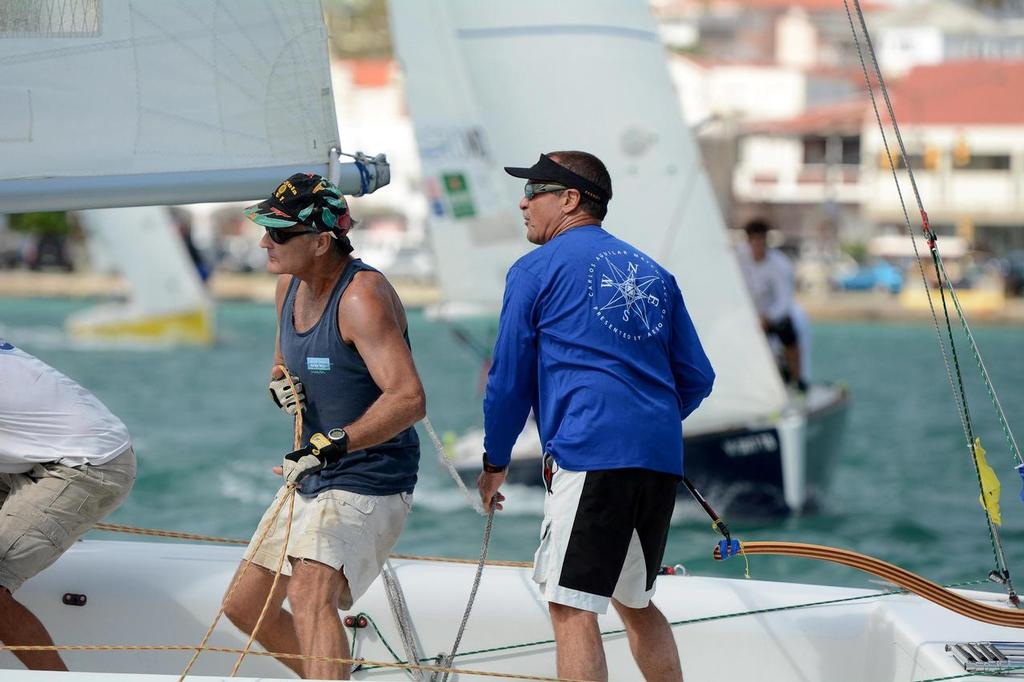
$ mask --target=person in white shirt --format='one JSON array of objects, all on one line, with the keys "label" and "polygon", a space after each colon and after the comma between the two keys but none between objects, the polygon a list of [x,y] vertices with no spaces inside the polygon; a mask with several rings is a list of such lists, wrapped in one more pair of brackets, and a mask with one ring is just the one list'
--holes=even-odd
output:
[{"label": "person in white shirt", "polygon": [[783,361],[783,378],[791,385],[802,391],[806,390],[807,364],[802,356],[806,354],[804,339],[807,324],[799,324],[804,318],[794,299],[794,274],[789,259],[779,251],[767,246],[767,234],[770,230],[769,224],[760,218],[748,222],[744,228],[747,238],[749,250],[740,250],[739,261],[763,329],[768,336],[777,340],[782,347]]},{"label": "person in white shirt", "polygon": [[[135,479],[136,460],[126,426],[88,390],[35,357],[0,338],[0,641],[8,645],[54,645],[51,637],[39,619],[12,596],[24,582],[55,562],[79,537],[118,506],[127,495]],[[16,657],[31,670],[68,670],[56,651],[15,651]]]}]

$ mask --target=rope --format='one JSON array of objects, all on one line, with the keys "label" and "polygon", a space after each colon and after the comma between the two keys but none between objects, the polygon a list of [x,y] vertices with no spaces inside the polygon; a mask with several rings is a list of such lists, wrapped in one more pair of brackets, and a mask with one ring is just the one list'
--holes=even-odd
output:
[{"label": "rope", "polygon": [[[741,545],[743,552],[750,554],[766,554],[802,557],[845,565],[878,576],[946,609],[975,620],[1001,626],[1024,628],[1024,611],[995,607],[968,599],[922,577],[879,559],[848,550],[804,543],[774,542],[748,542]],[[722,559],[718,547],[713,552],[716,560]]]},{"label": "rope", "polygon": [[[203,535],[182,532],[114,524],[98,523],[93,526],[93,530],[157,537],[242,546],[247,546],[251,542],[243,539]],[[448,557],[391,553],[388,558],[399,560],[422,561],[461,564],[469,564],[476,565],[479,560],[453,557]],[[484,563],[488,566],[518,568],[533,568],[533,562],[489,559]]]},{"label": "rope", "polygon": [[234,664],[229,676],[234,678],[245,657],[249,652],[268,610],[280,578],[287,552],[291,532],[294,513],[295,493],[296,487],[290,484],[286,495],[289,501],[288,515],[284,541],[284,548],[278,560],[273,580],[267,596],[256,623],[242,652]]},{"label": "rope", "polygon": [[[422,658],[416,657],[404,660],[399,656],[384,636],[380,628],[372,617],[368,614],[364,612],[360,612],[357,617],[364,616],[371,625],[383,645],[398,663],[405,663],[409,660],[428,661],[434,659],[428,658]],[[367,666],[363,665],[361,669],[369,669],[373,666]],[[355,627],[352,632],[356,632]]]},{"label": "rope", "polygon": [[[249,655],[273,657],[279,659],[294,659],[321,662],[333,662],[352,665],[364,664],[368,666],[387,668],[491,677],[507,679],[533,680],[543,682],[589,682],[584,680],[481,670],[460,668],[446,668],[434,665],[376,661],[350,658],[293,654],[277,652],[249,651]],[[186,645],[0,645],[0,650],[19,651],[188,651],[194,647]],[[244,653],[241,648],[208,646],[207,651],[218,653]]]},{"label": "rope", "polygon": [[[286,500],[289,504],[289,509],[285,540],[271,587],[249,639],[232,669],[230,676],[234,677],[251,646],[268,609],[281,574],[283,563],[287,554],[293,516],[296,484],[289,484],[285,493],[277,503],[271,519],[266,526],[250,556],[254,556],[271,530],[275,527],[282,507]],[[218,611],[190,660],[178,678],[178,682],[183,682],[200,655],[207,647],[208,641],[224,612],[226,606],[245,573],[252,564],[252,561],[245,561],[236,575],[220,605]],[[301,443],[302,423],[302,408],[296,410],[294,422],[293,441],[294,448],[298,449]],[[274,367],[282,370],[294,395],[295,385],[292,375],[282,363]]]},{"label": "rope", "polygon": [[202,535],[183,532],[137,527],[118,524],[98,523],[93,526],[93,530],[141,535],[146,536],[170,538],[203,542],[247,546],[249,541],[241,539]]},{"label": "rope", "polygon": [[[207,646],[209,640],[224,611],[225,605],[230,599],[245,573],[252,562],[245,561],[229,588],[228,592],[223,599],[217,613],[199,644],[194,649],[194,654],[179,677],[178,682],[183,681],[200,655],[205,650],[214,650]],[[274,512],[274,521],[267,526],[259,538],[253,551],[255,553],[259,549],[269,532],[285,501],[293,498],[295,488],[291,487],[285,495],[281,497]]]},{"label": "rope", "polygon": [[[493,500],[487,517],[480,556],[470,594],[465,611],[450,654],[444,657],[442,664],[446,667],[450,667],[457,652],[471,613],[482,577],[482,573],[485,565],[493,524],[495,503]],[[447,682],[448,675],[446,672],[441,678],[441,682]]]},{"label": "rope", "polygon": [[[939,283],[939,291],[956,379],[954,381],[932,300],[932,296],[909,217],[888,141],[864,58],[864,54],[854,23],[848,0],[843,0],[851,30],[858,53],[866,85],[891,169],[908,231],[912,241],[947,374],[975,471],[979,489],[984,498],[984,487],[975,449],[975,436],[944,290],[949,288],[950,296],[979,364],[986,387],[995,404],[998,416],[1012,451],[1020,461],[1020,454],[981,358],[950,279],[944,268],[937,244],[937,237],[931,229],[888,92],[878,62],[859,0],[853,0],[861,28],[878,82],[909,178],[922,221],[922,230],[926,236]],[[1018,606],[1019,600],[1012,583],[998,531],[987,508],[983,506],[996,566],[995,574],[1006,586],[1011,602]]]},{"label": "rope", "polygon": [[[407,660],[420,660],[420,656],[415,639],[408,606],[398,577],[389,559],[386,563],[381,575],[393,618],[398,629],[400,635]],[[374,623],[374,627],[385,646],[397,660],[400,660],[386,641]],[[413,679],[421,680],[423,676],[416,674]]]},{"label": "rope", "polygon": [[425,417],[423,423],[434,446],[441,462],[447,469],[452,478],[465,496],[470,506],[479,514],[483,516],[487,515],[483,507],[478,495],[473,494],[466,486],[447,453],[442,442],[436,433],[429,419]]},{"label": "rope", "polygon": [[[832,605],[849,602],[881,598],[889,596],[908,594],[907,590],[900,589],[857,596],[759,609],[706,616],[668,622],[671,627],[697,624],[734,618],[752,616],[784,611]],[[556,643],[554,639],[546,639],[461,652],[457,656],[467,656],[506,651]],[[983,584],[989,584],[989,580],[974,580],[942,585],[945,588],[972,586]],[[600,636],[604,638],[626,633],[625,629],[600,631]],[[422,661],[433,660],[425,657]],[[365,666],[365,670],[372,669]]]}]

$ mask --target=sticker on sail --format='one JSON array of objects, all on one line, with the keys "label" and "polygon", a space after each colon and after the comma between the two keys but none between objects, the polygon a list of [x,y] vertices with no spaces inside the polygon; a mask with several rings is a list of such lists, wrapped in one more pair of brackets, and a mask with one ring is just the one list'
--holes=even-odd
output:
[{"label": "sticker on sail", "polygon": [[475,216],[477,212],[471,192],[465,174],[460,172],[442,173],[443,184],[453,216],[457,218],[467,218]]},{"label": "sticker on sail", "polygon": [[663,332],[667,319],[667,287],[656,265],[641,253],[630,250],[611,250],[599,253],[590,264],[587,277],[589,303],[592,310],[607,330],[626,340],[638,341],[653,337]]}]

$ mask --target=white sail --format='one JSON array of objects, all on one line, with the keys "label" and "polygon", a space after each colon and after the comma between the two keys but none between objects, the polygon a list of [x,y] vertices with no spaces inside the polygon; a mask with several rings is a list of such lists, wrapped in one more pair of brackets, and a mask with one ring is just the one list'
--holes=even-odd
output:
[{"label": "white sail", "polygon": [[212,305],[182,240],[167,210],[162,207],[133,207],[82,211],[77,215],[87,233],[90,250],[112,262],[128,284],[128,301],[101,304],[71,316],[66,323],[69,333],[77,339],[138,343],[176,344],[181,343],[210,344],[214,339]]},{"label": "white sail", "polygon": [[693,137],[684,122],[668,72],[664,51],[645,4],[622,0],[523,1],[495,3],[466,0],[392,0],[392,31],[406,77],[406,88],[432,210],[431,227],[445,299],[498,306],[508,266],[530,248],[517,207],[522,183],[503,174],[502,165],[531,165],[539,152],[578,148],[594,153],[607,163],[613,179],[614,196],[604,225],[609,231],[648,252],[676,276],[718,377],[712,396],[686,421],[690,433],[749,423],[777,413],[786,403],[785,391],[747,293]]},{"label": "white sail", "polygon": [[0,213],[251,199],[268,194],[280,179],[299,170],[315,170],[327,176],[330,149],[339,145],[328,61],[326,33],[319,0],[173,0],[41,0],[7,4],[0,22]]},{"label": "white sail", "polygon": [[[37,0],[5,3],[0,10],[0,213],[144,206],[265,198],[283,178],[300,171],[316,171],[332,179],[347,194],[366,194],[389,182],[389,172],[383,155],[341,165],[325,28],[319,0]],[[129,303],[106,305],[70,318],[67,328],[78,338],[165,343],[213,341],[211,306],[164,210],[140,209],[122,213],[106,210],[82,215],[91,237],[128,283]]]}]

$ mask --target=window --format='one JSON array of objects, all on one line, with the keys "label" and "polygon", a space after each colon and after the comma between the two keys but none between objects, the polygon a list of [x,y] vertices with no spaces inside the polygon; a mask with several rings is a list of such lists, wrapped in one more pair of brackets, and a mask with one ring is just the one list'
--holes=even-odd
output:
[{"label": "window", "polygon": [[825,137],[819,136],[809,136],[803,138],[803,161],[805,165],[816,164],[823,164],[827,163],[827,141]]},{"label": "window", "polygon": [[[925,155],[917,153],[907,153],[907,160],[911,168],[915,171],[925,170]],[[892,149],[892,159],[896,169],[900,170],[905,168],[904,160],[898,149]],[[890,167],[888,158],[884,149],[879,153],[879,168],[884,169],[889,169]]]},{"label": "window", "polygon": [[842,164],[847,165],[860,165],[860,136],[844,136],[841,141],[842,147]]},{"label": "window", "polygon": [[971,154],[965,163],[957,164],[957,168],[965,170],[974,170],[1005,171],[1010,169],[1010,156],[1007,154]]},{"label": "window", "polygon": [[[803,148],[803,161],[804,165],[827,164],[834,162],[844,165],[860,165],[860,136],[854,135],[841,137],[809,136],[802,138]],[[839,158],[835,158],[838,152]]]}]

